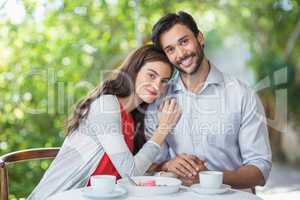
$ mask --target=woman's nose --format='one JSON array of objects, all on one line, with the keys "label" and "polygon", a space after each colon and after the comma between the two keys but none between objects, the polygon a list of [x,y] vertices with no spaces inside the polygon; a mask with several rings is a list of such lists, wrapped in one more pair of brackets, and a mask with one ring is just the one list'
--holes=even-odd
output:
[{"label": "woman's nose", "polygon": [[153,81],[153,84],[152,84],[156,91],[159,91],[161,87],[161,83],[160,79],[155,79],[157,80]]}]

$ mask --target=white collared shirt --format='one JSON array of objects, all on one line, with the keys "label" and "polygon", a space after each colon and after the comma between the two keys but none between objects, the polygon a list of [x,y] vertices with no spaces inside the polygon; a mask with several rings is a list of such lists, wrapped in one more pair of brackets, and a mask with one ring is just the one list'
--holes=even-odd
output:
[{"label": "white collared shirt", "polygon": [[157,109],[163,99],[171,96],[176,98],[183,111],[181,118],[172,132],[167,138],[166,142],[163,146],[163,152],[157,156],[156,161],[158,163],[171,158],[173,156],[184,153],[196,155],[201,159],[205,160],[208,170],[236,170],[244,165],[254,165],[261,171],[266,181],[270,172],[272,163],[271,158],[271,152],[265,115],[262,105],[258,97],[253,90],[235,78],[222,73],[214,66],[212,66],[203,87],[199,92],[195,93],[187,91],[179,75],[178,75],[170,82],[167,93],[164,97],[162,97],[148,107],[145,120],[145,128],[147,137],[149,139],[158,125]]}]

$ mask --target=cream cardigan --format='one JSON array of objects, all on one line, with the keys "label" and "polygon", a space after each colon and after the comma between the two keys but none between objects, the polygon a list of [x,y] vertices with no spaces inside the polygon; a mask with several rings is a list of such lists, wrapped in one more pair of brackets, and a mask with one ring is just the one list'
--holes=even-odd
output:
[{"label": "cream cardigan", "polygon": [[53,161],[48,169],[39,183],[27,199],[30,200],[43,200],[56,193],[86,186],[91,175],[96,168],[104,153],[107,153],[113,164],[122,178],[126,172],[131,176],[143,175],[150,166],[161,149],[159,145],[149,140],[137,154],[133,156],[125,142],[121,130],[121,123],[120,106],[116,96],[110,95],[102,95],[91,104],[90,110],[86,120],[82,122],[77,130],[67,136],[57,156]]}]

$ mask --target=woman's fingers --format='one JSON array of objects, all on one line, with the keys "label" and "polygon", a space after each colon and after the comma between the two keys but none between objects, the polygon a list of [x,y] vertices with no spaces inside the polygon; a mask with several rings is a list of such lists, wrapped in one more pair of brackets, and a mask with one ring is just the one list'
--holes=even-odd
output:
[{"label": "woman's fingers", "polygon": [[171,98],[166,100],[160,105],[161,112],[159,112],[159,122],[160,126],[169,130],[171,130],[176,124],[181,115],[181,110],[178,105],[175,98]]},{"label": "woman's fingers", "polygon": [[186,177],[189,175],[186,172],[186,170],[183,165],[182,165],[177,161],[179,160],[175,158],[175,159],[170,160],[168,164],[168,171],[171,172],[175,173],[178,176],[182,177]]},{"label": "woman's fingers", "polygon": [[196,171],[195,167],[192,162],[194,162],[185,156],[183,156],[181,155],[183,154],[179,155],[178,154],[177,159],[182,166],[184,166],[185,170],[185,172],[189,177],[197,175],[197,169]]},{"label": "woman's fingers", "polygon": [[169,109],[168,107],[169,111],[173,112],[171,111],[174,111],[175,107],[176,109],[177,103],[175,98],[173,98],[170,100]]},{"label": "woman's fingers", "polygon": [[164,101],[164,105],[163,106],[162,111],[164,114],[168,113],[169,108],[169,104],[170,104],[168,99]]},{"label": "woman's fingers", "polygon": [[159,112],[162,112],[164,107],[165,101],[161,102],[161,103],[158,109]]},{"label": "woman's fingers", "polygon": [[184,174],[184,170],[183,170],[178,166],[176,167],[171,171],[174,173],[178,176],[182,177],[186,177],[185,172]]},{"label": "woman's fingers", "polygon": [[184,159],[180,156],[177,156],[171,160],[167,163],[167,167],[168,171],[174,172],[175,173],[179,176],[184,177],[190,177],[195,176],[195,172],[196,173],[192,166]]},{"label": "woman's fingers", "polygon": [[168,112],[172,112],[172,111],[175,107],[177,103],[176,104],[176,99],[174,98],[169,98],[165,100],[164,101],[163,110]]},{"label": "woman's fingers", "polygon": [[197,174],[199,170],[199,165],[197,163],[195,156],[185,154],[181,154],[180,157],[184,160],[185,160],[188,166],[190,166],[191,170],[193,173],[193,175],[197,175]]},{"label": "woman's fingers", "polygon": [[197,172],[190,163],[183,159],[182,158],[179,162],[179,164],[183,167],[180,169],[185,171],[184,172],[186,176],[187,177],[191,177],[197,175]]}]

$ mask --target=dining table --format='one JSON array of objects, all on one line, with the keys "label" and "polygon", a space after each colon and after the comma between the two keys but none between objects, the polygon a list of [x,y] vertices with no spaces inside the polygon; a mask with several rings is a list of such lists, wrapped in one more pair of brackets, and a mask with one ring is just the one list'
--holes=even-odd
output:
[{"label": "dining table", "polygon": [[[231,189],[224,193],[220,194],[200,194],[188,189],[189,188],[179,188],[181,189],[177,192],[171,194],[152,196],[135,196],[128,194],[115,198],[107,198],[105,199],[120,200],[175,200],[261,200],[263,199],[251,193],[238,190],[234,189]],[[92,200],[92,199],[83,195],[83,191],[87,188],[81,188],[77,189],[74,189],[55,194],[47,199],[48,200]],[[103,198],[99,198],[99,200],[101,199]]]}]

